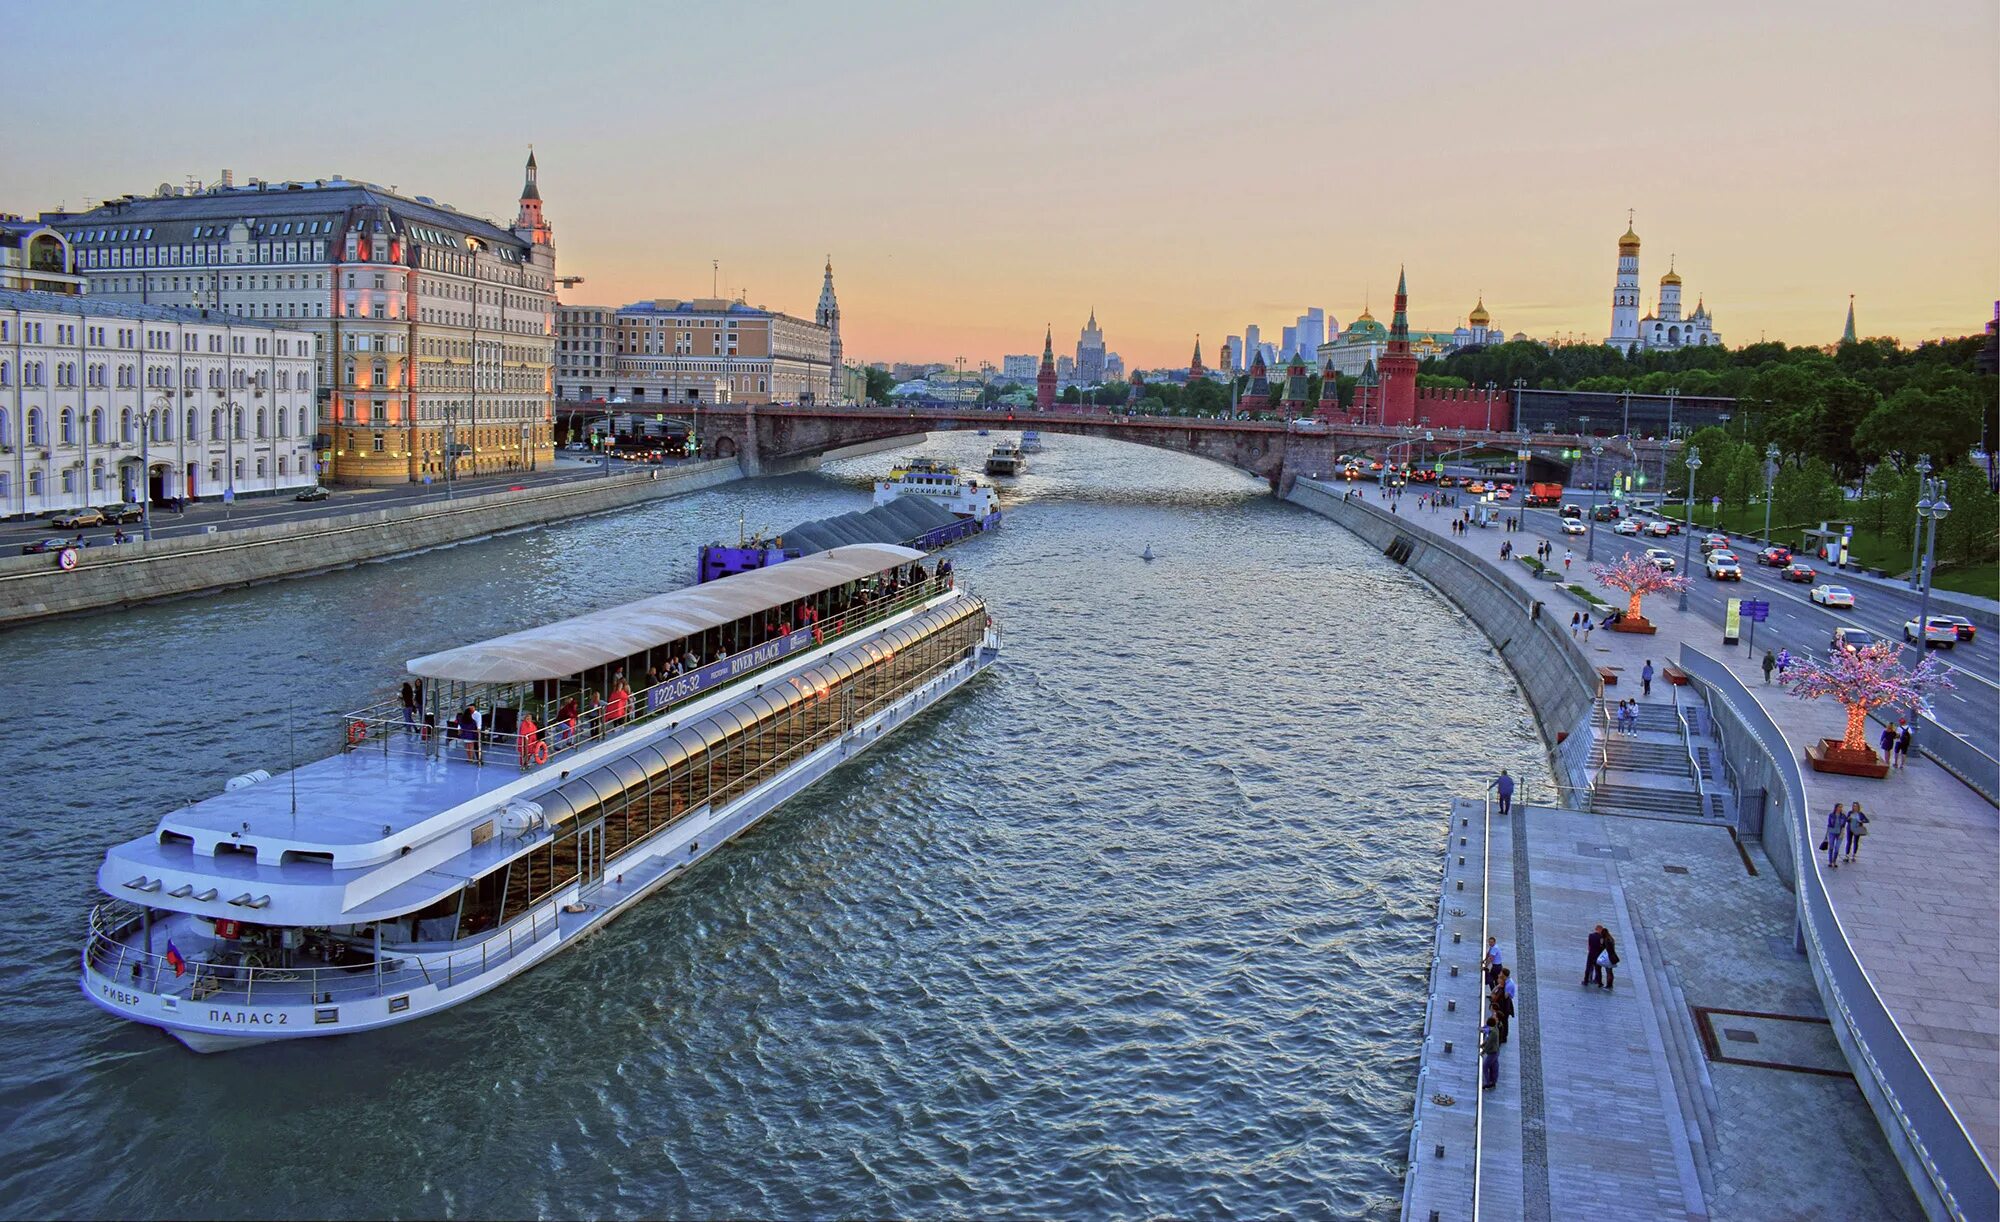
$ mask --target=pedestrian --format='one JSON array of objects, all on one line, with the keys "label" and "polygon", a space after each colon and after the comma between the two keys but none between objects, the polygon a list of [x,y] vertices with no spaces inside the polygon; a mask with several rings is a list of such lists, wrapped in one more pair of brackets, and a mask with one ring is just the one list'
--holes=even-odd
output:
[{"label": "pedestrian", "polygon": [[1842,843],[1848,827],[1848,817],[1844,803],[1836,803],[1827,816],[1826,832],[1818,848],[1827,854],[1826,864],[1829,870],[1837,868],[1837,859],[1842,849]]},{"label": "pedestrian", "polygon": [[1566,547],[1563,562],[1564,572],[1569,573],[1573,559],[1573,551]]},{"label": "pedestrian", "polygon": [[1594,626],[1594,621],[1587,612],[1584,616],[1582,624],[1583,634],[1583,640],[1587,644],[1589,640]]},{"label": "pedestrian", "polygon": [[1497,1043],[1504,1044],[1508,1038],[1511,1017],[1514,1012],[1513,1004],[1506,994],[1505,968],[1501,970],[1491,989],[1489,999],[1497,1037]]},{"label": "pedestrian", "polygon": [[1780,678],[1784,678],[1791,659],[1788,648],[1780,649],[1777,659],[1777,667]]},{"label": "pedestrian", "polygon": [[1499,801],[1499,814],[1504,818],[1511,814],[1511,801],[1515,788],[1515,781],[1504,768],[1494,783]]},{"label": "pedestrian", "polygon": [[1480,1049],[1482,1072],[1482,1089],[1493,1089],[1497,1084],[1499,1065],[1498,1051],[1499,1045],[1490,1015],[1488,1021],[1482,1025],[1480,1036]]},{"label": "pedestrian", "polygon": [[1497,937],[1490,936],[1483,961],[1483,976],[1488,988],[1497,983],[1504,959],[1504,953],[1497,941]]},{"label": "pedestrian", "polygon": [[1904,767],[1913,742],[1913,727],[1908,719],[1901,719],[1899,723],[1898,737],[1896,744],[1894,766],[1899,769]]},{"label": "pedestrian", "polygon": [[1854,802],[1849,810],[1845,844],[1845,860],[1850,863],[1854,862],[1862,839],[1866,833],[1866,825],[1871,821],[1859,802]]},{"label": "pedestrian", "polygon": [[1643,666],[1641,674],[1642,682],[1642,695],[1650,696],[1650,689],[1655,673],[1652,662],[1649,658]]},{"label": "pedestrian", "polygon": [[1608,991],[1613,990],[1615,983],[1615,969],[1620,960],[1616,947],[1615,938],[1607,928],[1600,926],[1603,948],[1600,953],[1600,960],[1603,966],[1604,978],[1603,988]]},{"label": "pedestrian", "polygon": [[1885,724],[1878,741],[1884,762],[1893,766],[1898,735],[1897,726]]},{"label": "pedestrian", "polygon": [[411,683],[406,682],[401,685],[400,696],[401,716],[406,735],[416,735],[418,722],[416,701]]},{"label": "pedestrian", "polygon": [[1573,639],[1577,637],[1580,629],[1581,614],[1578,612],[1573,612],[1570,626]]},{"label": "pedestrian", "polygon": [[1765,683],[1770,684],[1772,674],[1776,666],[1775,656],[1768,648],[1763,658],[1762,667]]},{"label": "pedestrian", "polygon": [[1587,940],[1586,969],[1581,983],[1585,986],[1596,984],[1602,987],[1603,979],[1603,966],[1599,961],[1603,946],[1603,927],[1599,925],[1592,928]]}]

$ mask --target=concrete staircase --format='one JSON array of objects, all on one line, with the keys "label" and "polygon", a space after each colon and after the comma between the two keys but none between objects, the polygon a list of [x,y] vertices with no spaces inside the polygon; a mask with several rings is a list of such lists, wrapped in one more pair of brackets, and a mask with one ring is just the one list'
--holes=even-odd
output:
[{"label": "concrete staircase", "polygon": [[[1674,705],[1666,703],[1643,703],[1637,706],[1637,734],[1622,734],[1611,721],[1601,721],[1594,730],[1597,737],[1597,768],[1593,776],[1590,809],[1597,813],[1691,819],[1708,818],[1710,811],[1696,776],[1691,774],[1686,728]],[[1615,701],[1601,702],[1607,713],[1615,711]],[[1682,698],[1695,700],[1691,693]]]},{"label": "concrete staircase", "polygon": [[1705,1201],[1715,1201],[1715,1181],[1710,1159],[1717,1148],[1717,1099],[1691,1011],[1671,965],[1667,963],[1662,948],[1646,926],[1636,905],[1628,905],[1627,914],[1635,940],[1633,950],[1647,980],[1649,996],[1665,1053],[1694,1168]]}]

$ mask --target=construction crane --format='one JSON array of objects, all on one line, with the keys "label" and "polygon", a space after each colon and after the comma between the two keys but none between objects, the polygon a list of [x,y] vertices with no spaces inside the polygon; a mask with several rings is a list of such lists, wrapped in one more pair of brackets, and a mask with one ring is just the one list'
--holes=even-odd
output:
[{"label": "construction crane", "polygon": [[585,278],[581,276],[570,276],[568,277],[558,277],[555,282],[559,287],[566,288],[571,287],[585,282]]}]

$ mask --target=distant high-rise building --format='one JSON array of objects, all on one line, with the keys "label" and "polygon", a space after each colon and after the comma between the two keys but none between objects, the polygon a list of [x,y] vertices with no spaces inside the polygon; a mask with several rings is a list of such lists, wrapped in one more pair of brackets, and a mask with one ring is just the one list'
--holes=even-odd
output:
[{"label": "distant high-rise building", "polygon": [[1279,345],[1280,357],[1287,362],[1297,353],[1299,340],[1298,328],[1294,326],[1288,326],[1281,329],[1281,340]]},{"label": "distant high-rise building", "polygon": [[1323,309],[1312,306],[1296,320],[1295,328],[1297,344],[1297,355],[1302,355],[1312,362],[1321,344],[1326,340],[1326,315]]},{"label": "distant high-rise building", "polygon": [[1074,360],[1068,354],[1056,358],[1055,366],[1057,377],[1063,382],[1073,382],[1075,378],[1076,368]]},{"label": "distant high-rise building", "polygon": [[1029,381],[1035,377],[1038,359],[1033,353],[1028,354],[1011,354],[1003,356],[1002,367],[1002,376],[1010,380]]},{"label": "distant high-rise building", "polygon": [[1225,351],[1228,355],[1223,366],[1230,372],[1241,372],[1244,367],[1244,350],[1245,342],[1243,337],[1233,335],[1227,337],[1225,343]]},{"label": "distant high-rise building", "polygon": [[1105,356],[1103,366],[1103,379],[1107,381],[1123,380],[1126,371],[1125,364],[1121,355],[1113,351]]},{"label": "distant high-rise building", "polygon": [[1261,351],[1264,346],[1259,325],[1253,323],[1245,327],[1242,346],[1239,355],[1240,366],[1247,371],[1252,357]]},{"label": "distant high-rise building", "polygon": [[1088,321],[1080,334],[1076,349],[1075,368],[1078,381],[1085,384],[1098,384],[1104,380],[1105,345],[1102,332],[1098,326],[1093,307]]}]

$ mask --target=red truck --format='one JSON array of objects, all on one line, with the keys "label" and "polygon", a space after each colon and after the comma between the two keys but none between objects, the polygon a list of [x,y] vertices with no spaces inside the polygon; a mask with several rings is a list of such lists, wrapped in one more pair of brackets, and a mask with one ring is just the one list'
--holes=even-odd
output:
[{"label": "red truck", "polygon": [[1530,485],[1525,504],[1529,506],[1556,506],[1560,503],[1564,488],[1560,483],[1545,483],[1537,482]]}]

